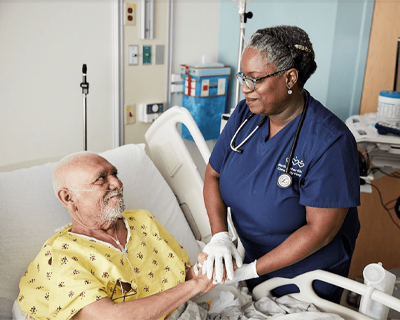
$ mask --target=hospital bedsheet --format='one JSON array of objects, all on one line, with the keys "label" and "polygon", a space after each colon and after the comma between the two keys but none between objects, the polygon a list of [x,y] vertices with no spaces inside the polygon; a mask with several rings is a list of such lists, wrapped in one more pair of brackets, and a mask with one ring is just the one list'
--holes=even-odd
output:
[{"label": "hospital bedsheet", "polygon": [[291,320],[339,320],[343,318],[338,315],[330,313],[324,313],[318,310],[313,304],[301,301],[289,296],[285,296],[278,298],[263,297],[254,303],[251,296],[245,287],[223,286],[220,286],[206,294],[189,301],[179,307],[167,320],[247,320],[259,320],[268,319]]}]

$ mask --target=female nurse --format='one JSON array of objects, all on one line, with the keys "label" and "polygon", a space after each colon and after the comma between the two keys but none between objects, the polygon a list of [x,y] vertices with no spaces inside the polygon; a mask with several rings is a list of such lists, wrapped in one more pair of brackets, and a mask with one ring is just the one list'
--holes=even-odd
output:
[{"label": "female nurse", "polygon": [[[214,148],[205,174],[204,197],[213,235],[212,239],[203,251],[209,255],[203,270],[211,277],[214,266],[217,274],[214,282],[220,282],[226,279],[246,280],[250,291],[259,283],[273,277],[291,278],[314,269],[321,269],[347,277],[360,225],[356,208],[360,203],[358,156],[355,139],[344,123],[305,90],[303,86],[316,69],[315,54],[307,33],[298,27],[290,26],[278,26],[259,30],[250,37],[241,59],[242,70],[237,74],[245,99],[238,103]],[[321,297],[339,303],[342,292],[340,288],[315,280],[314,289]],[[228,206],[231,211],[233,223],[245,250],[244,265],[228,235],[227,214]],[[298,291],[297,286],[281,286],[274,291],[277,296]],[[239,268],[233,273],[232,256]]]}]

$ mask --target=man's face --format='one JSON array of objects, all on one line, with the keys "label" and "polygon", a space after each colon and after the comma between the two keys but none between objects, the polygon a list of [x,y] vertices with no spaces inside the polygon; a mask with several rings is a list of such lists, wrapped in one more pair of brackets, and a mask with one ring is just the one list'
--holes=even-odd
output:
[{"label": "man's face", "polygon": [[122,183],[117,176],[117,169],[103,158],[96,155],[91,155],[74,161],[72,169],[73,174],[69,175],[67,184],[73,193],[75,198],[76,212],[81,222],[88,226],[105,228],[115,223],[118,218],[120,218],[125,209],[125,206],[123,198]]},{"label": "man's face", "polygon": [[[125,209],[125,206],[123,197],[123,193],[122,189],[117,189],[113,191],[109,191],[101,201],[100,205],[102,214],[100,218],[105,221],[114,222],[119,218],[120,218]],[[109,200],[111,203],[111,200],[115,202],[115,206],[109,205]]]}]

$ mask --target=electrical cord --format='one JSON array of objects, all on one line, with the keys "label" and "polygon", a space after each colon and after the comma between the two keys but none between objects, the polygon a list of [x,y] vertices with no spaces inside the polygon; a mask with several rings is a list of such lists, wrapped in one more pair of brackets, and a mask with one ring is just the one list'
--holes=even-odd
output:
[{"label": "electrical cord", "polygon": [[[394,199],[386,203],[385,208],[390,210],[394,209],[397,216],[400,220],[400,197],[396,198],[398,199]],[[385,172],[382,169],[374,167],[372,169],[371,167],[371,172],[374,171],[378,171],[385,175],[386,176],[397,179],[400,179],[400,173],[398,172],[394,172],[389,174]],[[394,202],[396,201],[395,205],[393,207],[389,208],[387,207],[390,203]]]},{"label": "electrical cord", "polygon": [[[358,152],[359,156],[360,185],[364,185],[367,184],[376,189],[380,198],[381,205],[389,215],[390,218],[395,225],[400,229],[400,225],[394,220],[389,210],[394,210],[398,218],[400,219],[400,197],[391,200],[386,203],[387,204],[383,203],[382,195],[378,187],[369,183],[361,177],[367,176],[371,173],[373,174],[378,171],[384,175],[396,179],[400,179],[400,173],[398,172],[388,173],[377,167],[371,167],[370,165],[371,163],[369,153],[371,150],[363,153],[360,151]],[[388,207],[392,203],[396,202],[394,206]]]},{"label": "electrical cord", "polygon": [[[382,195],[379,189],[379,188],[372,184],[368,183],[370,185],[375,188],[378,193],[380,200],[382,206],[388,214],[391,220],[396,227],[400,230],[400,225],[395,221],[390,212],[390,210],[387,206],[383,201]],[[395,203],[400,205],[400,196],[399,198],[391,200],[386,204],[388,204],[393,202],[397,200],[397,203]],[[396,211],[397,216],[399,217],[399,216]]]},{"label": "electrical cord", "polygon": [[400,179],[400,174],[399,172],[395,172],[391,173],[390,174],[385,172],[381,169],[376,167],[374,167],[370,169],[370,172],[374,173],[374,172],[378,171],[385,175],[386,176],[398,179]]}]

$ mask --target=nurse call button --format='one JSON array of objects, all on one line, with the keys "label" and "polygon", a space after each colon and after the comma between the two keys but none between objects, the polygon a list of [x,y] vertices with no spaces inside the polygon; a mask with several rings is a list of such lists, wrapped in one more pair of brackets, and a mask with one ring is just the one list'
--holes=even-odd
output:
[{"label": "nurse call button", "polygon": [[285,188],[289,187],[292,183],[292,178],[290,174],[288,173],[282,173],[278,176],[277,181],[277,185],[281,188]]}]

